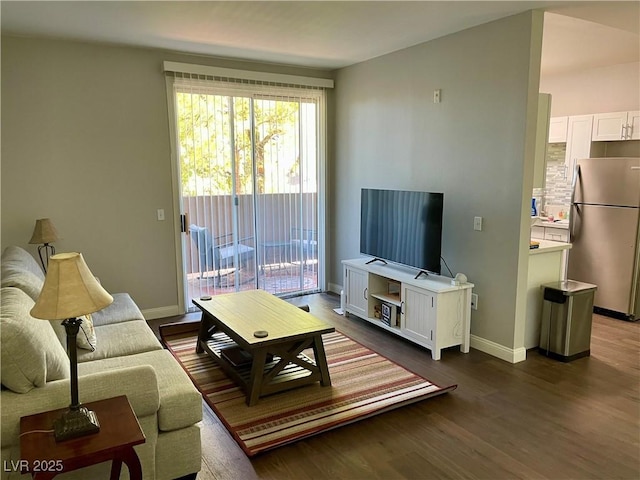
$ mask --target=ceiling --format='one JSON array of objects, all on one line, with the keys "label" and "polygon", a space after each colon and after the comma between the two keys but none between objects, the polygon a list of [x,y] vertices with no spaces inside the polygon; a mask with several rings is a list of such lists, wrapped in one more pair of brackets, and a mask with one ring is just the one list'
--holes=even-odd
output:
[{"label": "ceiling", "polygon": [[340,68],[500,18],[534,8],[543,8],[548,12],[545,16],[542,73],[548,74],[607,65],[640,61],[640,2],[524,1],[299,1],[290,2],[270,1],[47,1],[1,1],[2,34],[46,37],[154,48],[190,53],[324,69]]}]

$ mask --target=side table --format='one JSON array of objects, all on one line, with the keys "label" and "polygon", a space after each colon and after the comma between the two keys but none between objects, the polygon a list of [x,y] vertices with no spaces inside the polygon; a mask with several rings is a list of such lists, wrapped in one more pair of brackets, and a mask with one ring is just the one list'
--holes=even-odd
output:
[{"label": "side table", "polygon": [[30,473],[34,479],[50,479],[61,473],[70,471],[111,460],[112,464],[110,480],[119,479],[122,463],[127,465],[131,480],[140,480],[142,476],[141,464],[133,446],[145,443],[145,437],[126,395],[84,404],[85,406],[96,413],[100,426],[100,432],[59,442],[55,441],[52,429],[53,421],[67,409],[60,409],[20,418],[20,445],[21,457],[20,466],[22,473]]}]

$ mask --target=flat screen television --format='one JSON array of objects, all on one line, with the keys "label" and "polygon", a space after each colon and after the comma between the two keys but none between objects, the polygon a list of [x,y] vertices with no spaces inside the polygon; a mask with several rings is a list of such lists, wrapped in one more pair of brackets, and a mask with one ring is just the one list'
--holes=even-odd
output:
[{"label": "flat screen television", "polygon": [[443,193],[373,189],[363,188],[361,194],[360,252],[378,259],[418,268],[423,271],[440,274],[440,268],[443,209]]}]

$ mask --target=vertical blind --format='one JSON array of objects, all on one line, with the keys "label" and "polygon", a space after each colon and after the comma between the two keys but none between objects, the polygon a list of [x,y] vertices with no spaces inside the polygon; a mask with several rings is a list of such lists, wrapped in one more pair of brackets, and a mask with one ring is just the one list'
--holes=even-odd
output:
[{"label": "vertical blind", "polygon": [[165,69],[171,86],[175,139],[180,205],[186,217],[187,238],[183,238],[183,255],[188,303],[197,296],[258,288],[280,295],[305,293],[321,289],[324,280],[323,251],[324,196],[322,190],[324,175],[324,130],[325,88],[333,85],[321,79],[320,85],[288,84],[302,77],[277,76],[265,79],[224,77],[219,74],[243,76],[227,69],[214,69],[210,72],[192,68],[169,68],[165,63]]}]

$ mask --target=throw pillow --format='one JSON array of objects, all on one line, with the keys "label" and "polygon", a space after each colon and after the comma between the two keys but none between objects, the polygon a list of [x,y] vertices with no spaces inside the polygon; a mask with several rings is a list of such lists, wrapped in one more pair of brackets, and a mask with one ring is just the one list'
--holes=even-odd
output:
[{"label": "throw pillow", "polygon": [[29,313],[35,302],[25,293],[19,289],[12,287],[5,287],[0,290],[1,303],[0,316],[0,326],[2,333],[0,337],[0,356],[1,384],[11,390],[18,393],[26,393],[35,387],[43,387],[46,382],[70,377],[69,358],[57,339],[55,334],[49,322],[33,318]]},{"label": "throw pillow", "polygon": [[80,348],[92,351],[96,351],[96,340],[97,342],[96,334],[91,314],[89,314],[82,317],[82,323],[80,327],[80,330],[77,336],[77,347]]},{"label": "throw pillow", "polygon": [[[97,342],[96,334],[91,314],[80,317],[83,320],[76,338],[76,346],[79,348],[94,351],[96,350]],[[67,347],[67,337],[65,328],[62,324],[62,320],[51,320],[50,323],[61,345],[66,349]]]}]

